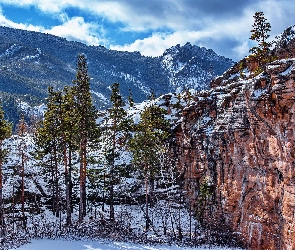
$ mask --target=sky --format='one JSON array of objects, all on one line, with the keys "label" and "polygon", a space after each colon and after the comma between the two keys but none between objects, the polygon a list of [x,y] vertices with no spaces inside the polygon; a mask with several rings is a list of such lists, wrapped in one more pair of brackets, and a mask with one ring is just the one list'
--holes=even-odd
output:
[{"label": "sky", "polygon": [[102,45],[109,49],[128,51],[137,51],[146,56],[160,56],[167,49],[178,44],[183,45],[189,42],[194,45],[214,50],[218,54],[232,59],[236,61],[249,54],[249,49],[257,44],[250,40],[254,13],[261,10],[271,25],[270,41],[291,25],[295,25],[295,0],[289,0],[0,0],[0,25],[9,27],[41,32],[63,37],[71,41],[79,41],[89,45]]}]

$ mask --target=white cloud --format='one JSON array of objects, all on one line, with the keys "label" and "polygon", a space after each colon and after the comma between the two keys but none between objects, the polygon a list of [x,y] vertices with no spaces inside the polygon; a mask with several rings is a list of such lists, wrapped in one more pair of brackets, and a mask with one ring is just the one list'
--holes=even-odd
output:
[{"label": "white cloud", "polygon": [[169,34],[168,36],[164,34],[158,33],[156,33],[151,36],[140,40],[136,40],[136,41],[130,44],[120,45],[111,45],[110,48],[114,50],[125,51],[133,52],[134,51],[140,51],[142,55],[149,56],[158,56],[162,54],[166,48],[170,47],[172,46],[169,41]]},{"label": "white cloud", "polygon": [[233,0],[212,2],[211,0],[200,0],[196,1],[178,0],[118,0],[105,1],[101,0],[86,0],[88,1],[75,0],[1,0],[1,4],[7,4],[16,6],[27,7],[33,6],[45,13],[49,13],[57,15],[63,13],[67,7],[73,7],[104,18],[112,22],[119,22],[125,25],[125,30],[136,31],[150,30],[167,28],[173,31],[182,29],[197,30],[206,29],[217,22],[226,22],[230,19],[232,24],[239,23],[245,10],[251,10],[252,15],[257,11],[264,11],[269,20],[276,22],[279,18],[281,23],[295,22],[292,15],[295,5],[294,0],[281,0],[239,1]]},{"label": "white cloud", "polygon": [[153,33],[150,37],[134,41],[134,42],[130,44],[120,45],[115,45],[111,46],[111,49],[127,51],[140,51],[143,55],[150,56],[161,56],[166,49],[176,45],[177,44],[183,45],[188,42],[190,42],[193,44],[210,48],[216,51],[218,47],[208,47],[208,44],[211,43],[211,45],[218,44],[215,46],[222,46],[223,41],[230,40],[233,35],[240,45],[229,49],[237,55],[235,56],[242,57],[248,53],[249,49],[247,43],[249,34],[244,34],[243,30],[244,26],[251,26],[249,18],[246,14],[244,18],[241,22],[232,23],[230,20],[226,23],[215,23],[206,29],[201,30],[197,31],[189,30],[181,30],[170,33]]},{"label": "white cloud", "polygon": [[47,33],[58,36],[63,37],[71,41],[79,41],[84,43],[88,45],[98,45],[108,43],[105,38],[105,32],[102,27],[95,23],[89,23],[85,22],[83,17],[74,17],[70,18],[65,14],[61,14],[59,19],[63,22],[61,25],[55,26],[49,29],[46,29],[42,26],[35,26],[30,24],[24,23],[16,23],[6,18],[2,13],[0,8],[0,25],[13,28],[22,29],[32,31]]},{"label": "white cloud", "polygon": [[240,41],[238,45],[232,48],[232,51],[236,54],[236,58],[242,58],[246,55],[249,54],[249,50],[251,46],[250,46],[248,41]]},{"label": "white cloud", "polygon": [[61,12],[64,8],[73,6],[77,6],[79,8],[83,7],[83,1],[71,0],[20,0],[1,0],[1,3],[12,5],[20,7],[27,7],[34,6],[39,9],[43,12],[48,13],[56,13]]},{"label": "white cloud", "polygon": [[155,33],[150,37],[139,40],[137,40],[131,44],[127,44],[122,46],[118,45],[111,45],[111,49],[117,50],[130,51],[140,51],[142,55],[149,56],[158,56],[162,55],[165,50],[166,49],[176,45],[177,44],[183,45],[190,40],[192,43],[196,43],[204,38],[211,37],[214,32],[206,31],[191,31],[185,30],[183,31],[177,31],[173,33]]},{"label": "white cloud", "polygon": [[[70,19],[66,18],[64,20],[65,22],[61,25],[55,26],[52,28],[48,30],[46,30],[47,33],[67,38],[68,40],[75,41],[79,41],[85,43],[89,45],[97,45],[102,44],[106,42],[106,39],[102,38],[104,37],[104,30],[96,24],[94,23],[87,23],[85,22],[83,17],[74,17]],[[95,31],[98,29],[100,30],[100,34],[99,34]]]},{"label": "white cloud", "polygon": [[29,24],[20,23],[16,23],[8,19],[2,14],[2,10],[0,10],[0,26],[5,26],[18,29],[22,29],[32,31],[44,32],[44,28],[41,26],[36,26]]},{"label": "white cloud", "polygon": [[[126,24],[126,30],[141,31],[148,29],[156,29],[166,25],[169,26],[173,26],[181,24],[181,22],[177,22],[177,15],[171,16],[168,11],[165,15],[160,14],[158,15],[152,15],[159,10],[151,10],[149,6],[149,2],[140,0],[141,1],[132,1],[128,0],[114,1],[86,0],[87,1],[75,0],[21,0],[23,1],[15,0],[0,0],[4,4],[12,5],[20,7],[28,7],[33,6],[35,7],[44,13],[58,14],[63,12],[68,7],[74,7],[101,17],[107,18],[110,22],[120,22]],[[160,7],[166,6],[167,9],[171,8],[172,0],[161,0],[158,5]]]}]

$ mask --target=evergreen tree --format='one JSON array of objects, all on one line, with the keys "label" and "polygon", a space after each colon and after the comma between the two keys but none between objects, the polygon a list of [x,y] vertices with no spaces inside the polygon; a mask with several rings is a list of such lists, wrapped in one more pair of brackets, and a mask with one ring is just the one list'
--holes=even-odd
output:
[{"label": "evergreen tree", "polygon": [[167,113],[164,109],[154,105],[144,108],[141,114],[139,123],[134,126],[135,132],[134,137],[129,140],[129,148],[133,155],[133,159],[134,163],[138,168],[142,170],[144,176],[145,188],[145,208],[146,230],[148,230],[150,225],[149,210],[148,208],[150,192],[149,189],[150,183],[152,184],[156,174],[159,170],[161,154],[164,149],[165,142],[169,135],[170,125],[168,121],[163,116]]},{"label": "evergreen tree", "polygon": [[61,109],[62,99],[62,93],[59,91],[55,92],[52,87],[47,88],[49,92],[49,96],[47,100],[47,109],[44,115],[44,118],[36,132],[36,145],[38,149],[38,157],[43,159],[43,163],[45,167],[45,171],[50,174],[50,182],[52,193],[52,210],[57,216],[59,215],[60,207],[59,208],[60,203],[59,198],[60,200],[59,179],[60,179],[59,164],[61,157],[60,149],[61,141],[61,119],[60,119],[62,111]]},{"label": "evergreen tree", "polygon": [[79,215],[79,221],[82,222],[86,214],[86,182],[87,160],[87,147],[91,141],[97,139],[98,135],[98,128],[96,124],[97,112],[93,105],[90,90],[90,78],[88,73],[87,60],[85,54],[79,54],[77,58],[76,79],[72,81],[75,85],[73,88],[74,93],[75,107],[76,111],[75,118],[77,121],[77,138],[79,142],[80,173],[79,181],[80,187]]},{"label": "evergreen tree", "polygon": [[128,97],[129,107],[134,107],[134,101],[132,93],[132,92],[129,88],[129,96]]},{"label": "evergreen tree", "polygon": [[4,112],[1,106],[0,107],[0,224],[1,228],[0,235],[1,237],[3,235],[5,231],[4,216],[4,206],[2,188],[3,190],[3,183],[2,174],[3,176],[2,169],[2,165],[5,158],[7,154],[7,151],[4,149],[2,149],[2,145],[3,141],[11,136],[12,130],[12,126],[9,122],[4,119]]},{"label": "evergreen tree", "polygon": [[271,43],[266,41],[269,37],[269,33],[271,29],[271,25],[270,24],[264,16],[264,12],[256,12],[254,16],[254,24],[252,25],[253,29],[251,31],[251,37],[248,39],[258,42],[258,46],[255,46],[250,49],[249,52],[253,53],[260,66],[264,66],[266,62],[270,61],[272,59],[268,57],[269,50],[270,52]]},{"label": "evergreen tree", "polygon": [[78,149],[78,143],[76,133],[78,130],[78,125],[75,119],[75,101],[74,96],[73,89],[65,86],[64,90],[64,94],[62,98],[61,111],[62,109],[60,120],[61,118],[61,145],[63,153],[64,171],[65,178],[66,196],[66,212],[67,216],[66,220],[66,224],[69,225],[71,224],[72,202],[72,194],[73,184],[72,180],[73,160],[73,152]]},{"label": "evergreen tree", "polygon": [[125,104],[120,93],[118,83],[115,83],[111,86],[112,92],[110,99],[112,104],[112,107],[108,109],[109,118],[106,125],[103,135],[104,136],[105,154],[106,162],[109,167],[109,192],[110,214],[110,219],[114,221],[114,188],[115,176],[120,177],[120,172],[121,164],[116,163],[116,160],[120,158],[120,153],[124,147],[128,137],[128,133],[131,129],[131,120],[127,118],[127,113],[124,108]]},{"label": "evergreen tree", "polygon": [[98,135],[98,131],[96,123],[96,111],[92,103],[90,88],[90,78],[88,74],[87,64],[85,55],[78,55],[76,78],[72,83],[76,84],[72,87],[65,87],[64,92],[58,91],[54,92],[52,87],[49,87],[49,96],[47,100],[47,111],[45,112],[44,119],[37,131],[36,143],[40,150],[40,154],[47,157],[51,172],[51,176],[53,209],[57,216],[60,210],[60,175],[59,166],[62,161],[64,168],[66,199],[67,225],[71,225],[72,199],[72,152],[78,149],[79,153],[80,169],[80,191],[79,214],[79,221],[82,221],[86,213],[86,184],[87,154],[89,145]]}]

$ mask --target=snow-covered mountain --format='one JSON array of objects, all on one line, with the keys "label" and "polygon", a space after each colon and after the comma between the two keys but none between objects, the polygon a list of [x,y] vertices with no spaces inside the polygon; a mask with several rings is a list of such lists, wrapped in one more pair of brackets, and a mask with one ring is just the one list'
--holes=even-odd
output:
[{"label": "snow-covered mountain", "polygon": [[109,104],[109,97],[111,92],[109,86],[115,82],[119,82],[122,96],[126,99],[131,89],[136,103],[145,100],[152,89],[157,95],[175,91],[180,88],[207,89],[213,77],[221,74],[232,65],[233,61],[217,55],[214,51],[187,44],[183,46],[177,45],[165,51],[161,57],[149,57],[143,56],[138,52],[126,52],[110,50],[102,46],[90,46],[77,42],[71,42],[59,37],[42,33],[4,27],[0,27],[0,92],[5,110],[10,119],[17,110],[16,105],[19,101],[26,102],[33,106],[41,104],[47,96],[47,86],[52,86],[56,89],[62,89],[65,85],[69,85],[75,77],[76,61],[78,53],[84,53],[87,57],[92,91],[95,105],[99,108],[106,108]]},{"label": "snow-covered mountain", "polygon": [[201,90],[208,89],[208,84],[213,78],[226,70],[224,67],[226,64],[228,69],[233,63],[230,59],[217,55],[212,49],[201,48],[188,43],[181,47],[179,44],[166,50],[161,57],[161,65],[164,70],[168,76],[169,80],[170,91],[172,92],[178,89],[182,90],[184,88],[190,89]]}]

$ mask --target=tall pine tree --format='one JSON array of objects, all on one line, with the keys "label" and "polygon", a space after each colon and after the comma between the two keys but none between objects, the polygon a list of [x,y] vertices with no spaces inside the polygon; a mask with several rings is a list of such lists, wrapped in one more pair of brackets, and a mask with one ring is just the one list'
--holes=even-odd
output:
[{"label": "tall pine tree", "polygon": [[272,43],[266,41],[269,37],[269,33],[271,30],[271,26],[270,24],[264,16],[264,12],[256,12],[254,16],[254,24],[252,25],[253,29],[251,31],[251,37],[248,39],[258,42],[258,46],[255,46],[250,49],[249,52],[253,53],[252,57],[255,57],[259,65],[258,72],[263,70],[265,66],[266,63],[271,61],[275,59],[276,58],[272,58],[269,54]]},{"label": "tall pine tree", "polygon": [[78,125],[75,119],[75,102],[73,89],[69,87],[64,87],[64,94],[62,97],[61,111],[62,109],[60,120],[61,118],[61,145],[62,149],[64,166],[66,201],[66,215],[67,213],[66,222],[67,225],[71,225],[71,216],[73,204],[72,203],[72,194],[73,184],[72,180],[73,160],[73,152],[78,149],[78,143],[76,134],[78,130]]},{"label": "tall pine tree", "polygon": [[79,178],[80,190],[79,213],[79,221],[82,222],[86,214],[86,188],[87,166],[87,159],[88,147],[90,143],[98,137],[98,127],[96,123],[97,113],[95,108],[92,103],[92,99],[90,91],[90,78],[88,73],[87,60],[85,54],[79,54],[77,58],[76,79],[72,82],[76,85],[73,87],[74,94],[75,106],[76,111],[75,118],[77,122],[77,136],[79,143],[80,174]]},{"label": "tall pine tree", "polygon": [[125,145],[131,129],[131,119],[128,119],[126,110],[124,108],[125,104],[120,93],[118,83],[114,83],[111,87],[112,93],[110,98],[112,105],[112,107],[108,109],[108,114],[109,118],[105,127],[104,132],[102,135],[104,142],[105,153],[106,163],[109,168],[109,193],[110,215],[110,219],[114,221],[114,193],[115,175],[118,179],[121,174],[121,169],[125,167],[120,163],[116,162],[120,157],[124,150]]}]

